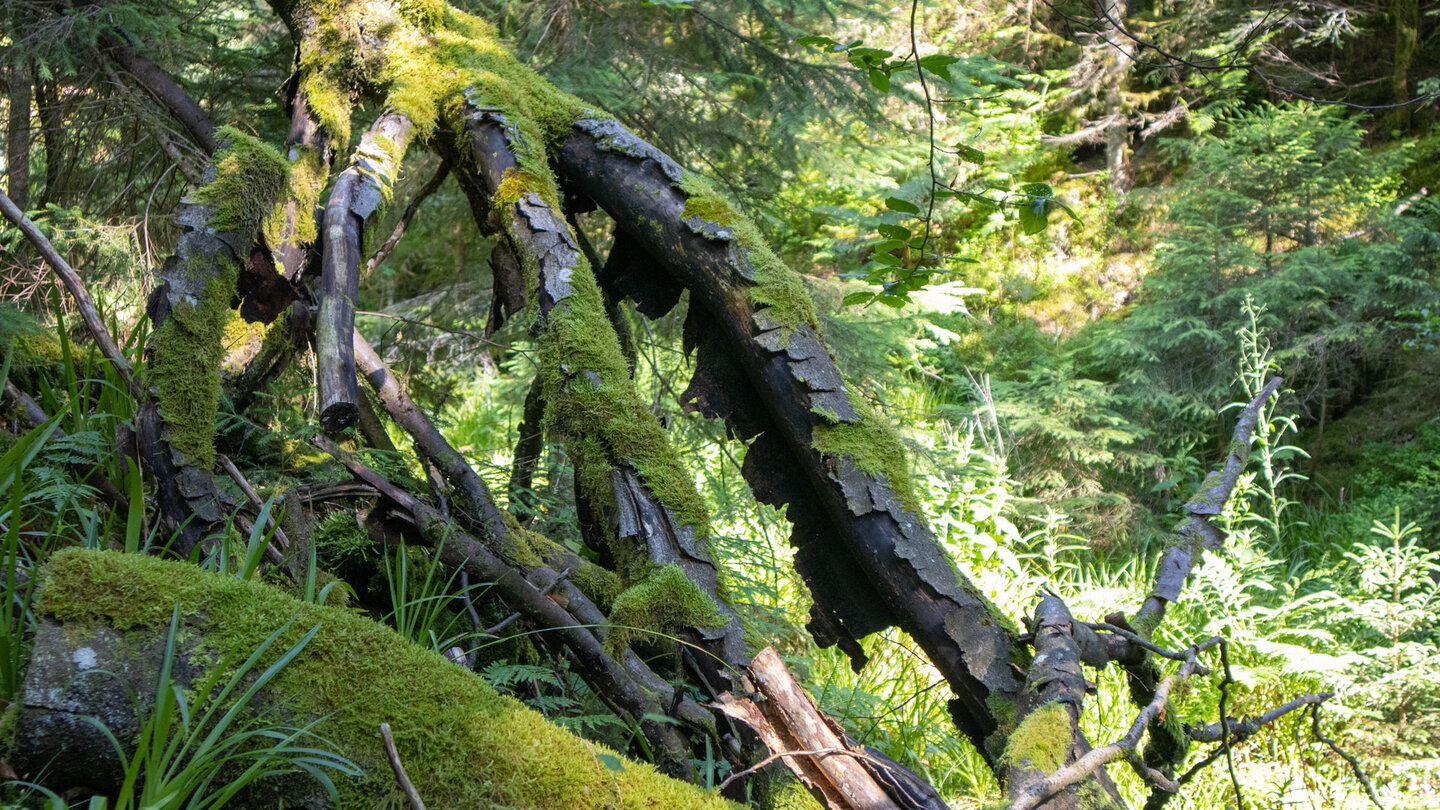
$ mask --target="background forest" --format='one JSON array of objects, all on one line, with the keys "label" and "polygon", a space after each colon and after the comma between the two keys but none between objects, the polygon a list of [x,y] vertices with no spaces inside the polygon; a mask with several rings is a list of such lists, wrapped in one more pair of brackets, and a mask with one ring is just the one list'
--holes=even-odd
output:
[{"label": "background forest", "polygon": [[[904,6],[820,0],[460,0],[456,5],[495,24],[520,58],[562,89],[593,103],[729,191],[806,281],[842,370],[903,433],[924,512],[959,566],[1016,621],[1048,589],[1088,620],[1143,600],[1184,503],[1226,454],[1236,413],[1274,374],[1285,377],[1282,395],[1263,411],[1249,467],[1221,519],[1230,541],[1205,561],[1155,640],[1177,649],[1216,633],[1230,639],[1232,715],[1259,714],[1300,694],[1334,691],[1320,714],[1289,714],[1195,777],[1169,807],[1363,807],[1369,800],[1350,766],[1315,736],[1320,729],[1358,759],[1385,808],[1432,806],[1440,783],[1440,227],[1440,5],[1407,0],[1372,3],[977,2]],[[221,122],[242,122],[267,143],[283,143],[290,120],[277,100],[293,57],[285,27],[247,0],[173,0],[160,15],[143,0],[96,5],[0,0],[6,190],[82,274],[129,353],[144,343],[149,275],[177,243],[171,212],[208,161],[111,61],[92,57],[117,25]],[[475,235],[465,194],[436,155],[402,175],[374,242],[405,232],[363,270],[357,325],[523,523],[572,549],[583,549],[571,459],[550,445],[529,477],[512,475],[537,347],[521,318],[492,330],[491,241]],[[980,806],[1003,795],[981,757],[951,726],[937,673],[897,629],[863,640],[871,665],[856,674],[838,649],[819,650],[804,629],[811,597],[790,564],[789,524],[751,495],[722,425],[682,409],[678,394],[694,365],[682,339],[683,307],[655,321],[626,310],[638,386],[699,479],[731,595],[753,642],[775,645],[815,697],[852,735],[927,778],[955,808]],[[48,270],[16,229],[0,230],[2,371],[64,428],[40,436],[12,417],[1,432],[6,611],[0,621],[0,701],[14,698],[26,665],[35,570],[54,548],[151,545],[142,481],[112,439],[135,407],[103,378]],[[573,675],[521,641],[476,640],[469,618],[442,599],[464,587],[421,551],[376,547],[351,507],[322,505],[307,596],[350,603],[436,650],[479,646],[472,666],[492,684],[587,737],[624,749],[630,734]],[[245,402],[222,401],[216,443],[266,499],[287,489],[324,497],[350,480],[313,447],[312,367],[298,359]],[[1085,732],[1113,740],[1134,720],[1121,671],[1102,672]],[[392,477],[425,481],[402,432],[388,424],[394,448],[362,452]],[[1213,687],[1174,698],[1188,719],[1215,715]],[[226,336],[237,355],[260,346],[264,331],[235,318]],[[101,481],[132,497],[137,514],[114,513],[97,495]],[[603,253],[609,232],[598,212],[578,221]],[[1113,772],[1136,807],[1147,793],[1130,771]],[[246,566],[243,531],[232,553],[212,567]],[[901,60],[912,51],[928,60],[923,82]],[[34,804],[40,797],[16,786],[3,800]]]}]

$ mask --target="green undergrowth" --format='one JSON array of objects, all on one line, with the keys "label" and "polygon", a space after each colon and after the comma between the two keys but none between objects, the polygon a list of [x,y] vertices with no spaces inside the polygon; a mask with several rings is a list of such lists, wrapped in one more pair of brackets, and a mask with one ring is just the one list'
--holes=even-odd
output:
[{"label": "green undergrowth", "polygon": [[239,269],[222,264],[217,276],[206,283],[203,298],[194,304],[183,300],[172,308],[171,316],[151,336],[151,354],[145,373],[157,388],[160,411],[169,433],[168,440],[172,448],[204,468],[212,467],[215,457],[215,416],[221,392],[220,368],[226,352],[222,337],[231,312],[230,303]]},{"label": "green undergrowth", "polygon": [[655,570],[648,577],[627,589],[616,598],[609,618],[612,626],[605,639],[607,650],[615,657],[634,641],[655,642],[688,628],[717,628],[725,626],[728,620],[719,610],[714,601],[689,580],[682,569],[675,565],[666,565]]},{"label": "green undergrowth", "polygon": [[847,457],[862,471],[875,475],[883,475],[905,509],[917,517],[924,514],[917,496],[911,464],[898,431],[884,416],[878,413],[860,396],[854,393],[852,388],[848,396],[852,406],[861,418],[859,422],[817,425],[814,431],[813,446],[823,453]]},{"label": "green undergrowth", "polygon": [[1061,703],[1053,701],[1031,711],[1019,724],[1009,738],[1002,760],[1012,767],[1033,769],[1052,774],[1064,763],[1072,736],[1071,718],[1069,712]]},{"label": "green undergrowth", "polygon": [[821,334],[814,303],[805,287],[800,275],[790,270],[770,248],[755,224],[707,181],[694,173],[686,172],[680,189],[688,196],[682,217],[696,216],[730,229],[734,240],[744,252],[754,270],[754,284],[749,291],[750,299],[757,307],[766,308],[773,321],[787,332],[803,324],[812,328],[817,336]]},{"label": "green undergrowth", "polygon": [[541,371],[546,404],[546,427],[566,437],[582,489],[596,507],[606,511],[613,507],[614,497],[611,473],[614,464],[630,463],[656,498],[672,512],[678,524],[693,526],[701,538],[709,536],[709,514],[704,500],[658,419],[646,406],[635,389],[619,340],[606,314],[602,295],[589,267],[581,257],[571,275],[572,292],[552,310],[540,342]]},{"label": "green undergrowth", "polygon": [[365,771],[358,783],[340,783],[343,807],[373,806],[377,798],[395,796],[395,784],[376,730],[382,721],[391,724],[402,761],[427,805],[436,808],[550,808],[570,810],[613,807],[670,809],[735,807],[723,799],[657,773],[651,766],[629,761],[557,727],[513,699],[499,695],[481,679],[354,612],[305,604],[263,584],[221,577],[186,564],[137,555],[70,549],[55,553],[46,565],[40,610],[64,622],[102,622],[122,631],[147,629],[162,633],[174,606],[179,606],[192,662],[223,659],[225,653],[247,654],[278,628],[293,621],[274,647],[281,650],[318,625],[314,640],[274,679],[271,694],[298,716],[327,716],[315,730]]}]

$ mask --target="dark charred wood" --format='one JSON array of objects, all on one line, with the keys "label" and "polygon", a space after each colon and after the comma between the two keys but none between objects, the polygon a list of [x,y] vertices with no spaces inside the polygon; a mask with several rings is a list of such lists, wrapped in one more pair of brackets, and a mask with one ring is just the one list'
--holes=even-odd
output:
[{"label": "dark charred wood", "polygon": [[[869,587],[843,594],[820,579],[808,579],[820,610],[828,612],[831,626],[853,623],[863,632],[894,623],[907,631],[922,645],[957,695],[951,711],[960,727],[979,749],[999,725],[986,702],[991,696],[1014,701],[1023,686],[1010,667],[1015,641],[971,584],[959,577],[922,518],[906,511],[884,477],[857,470],[849,459],[823,455],[812,443],[824,409],[841,421],[857,420],[834,365],[817,334],[804,324],[787,331],[749,301],[755,270],[730,229],[685,213],[684,171],[668,157],[612,121],[580,121],[552,156],[569,188],[592,199],[667,272],[691,291],[690,308],[704,307],[725,338],[724,347],[749,382],[754,398],[763,404],[763,417],[750,409],[730,429],[743,435],[760,419],[775,444],[769,464],[748,480],[772,501],[785,500],[794,514],[817,515],[824,521],[795,539],[802,548],[819,543],[828,565],[827,576],[846,568],[846,583],[868,583]],[[723,408],[725,400],[708,386],[705,393]]]},{"label": "dark charred wood", "polygon": [[518,428],[519,436],[515,446],[508,490],[511,511],[522,524],[528,524],[536,512],[536,500],[532,491],[534,474],[544,445],[543,421],[545,406],[543,395],[543,380],[538,374],[533,380],[525,398],[521,422]]},{"label": "dark charred wood", "polygon": [[232,304],[247,322],[270,324],[295,302],[303,299],[303,291],[276,268],[271,252],[261,237],[251,249],[249,257],[237,278],[236,299]]}]

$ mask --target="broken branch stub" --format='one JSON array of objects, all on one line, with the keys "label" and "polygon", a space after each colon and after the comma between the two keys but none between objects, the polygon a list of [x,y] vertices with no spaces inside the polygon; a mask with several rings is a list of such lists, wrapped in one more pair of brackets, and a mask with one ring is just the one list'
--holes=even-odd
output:
[{"label": "broken branch stub", "polygon": [[336,433],[354,424],[358,414],[358,394],[353,347],[355,308],[365,231],[374,216],[390,201],[411,130],[409,117],[391,110],[381,115],[362,137],[349,165],[338,177],[326,206],[324,218],[324,248],[315,341],[319,425],[328,432]]}]

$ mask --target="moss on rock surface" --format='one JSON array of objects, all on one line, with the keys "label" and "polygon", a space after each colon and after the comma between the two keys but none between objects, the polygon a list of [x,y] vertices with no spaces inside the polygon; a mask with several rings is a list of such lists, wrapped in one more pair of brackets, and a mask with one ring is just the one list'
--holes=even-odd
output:
[{"label": "moss on rock surface", "polygon": [[[39,610],[67,623],[98,622],[121,630],[148,629],[164,633],[174,606],[179,604],[187,634],[196,644],[192,660],[224,660],[227,652],[249,653],[278,628],[294,620],[272,650],[276,656],[318,624],[316,637],[275,680],[268,693],[298,716],[327,716],[315,730],[366,772],[359,782],[339,784],[343,807],[370,807],[394,793],[395,785],[376,729],[382,721],[392,725],[402,760],[428,806],[436,808],[553,808],[563,810],[616,807],[685,810],[736,807],[721,798],[659,774],[651,766],[611,757],[610,751],[574,736],[437,654],[411,644],[388,629],[351,611],[305,604],[263,584],[221,577],[187,564],[128,554],[70,549],[56,553],[46,566]],[[611,771],[606,762],[621,761],[624,767]]]}]

